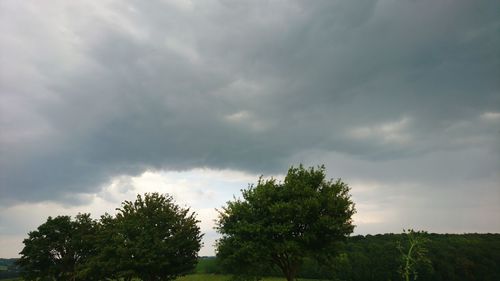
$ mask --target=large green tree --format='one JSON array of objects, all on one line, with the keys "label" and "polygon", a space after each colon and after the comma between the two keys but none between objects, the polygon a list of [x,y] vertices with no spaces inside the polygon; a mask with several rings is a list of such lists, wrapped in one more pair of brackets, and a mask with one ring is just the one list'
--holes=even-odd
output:
[{"label": "large green tree", "polygon": [[354,204],[350,198],[348,185],[340,180],[327,180],[324,166],[306,169],[301,165],[297,168],[291,167],[282,183],[274,179],[265,180],[260,178],[256,186],[252,185],[247,189],[241,191],[243,198],[230,201],[220,210],[216,228],[222,237],[217,244],[217,254],[223,266],[229,267],[240,274],[255,274],[268,265],[278,268],[289,281],[294,280],[306,257],[322,261],[328,260],[335,255],[338,243],[348,236],[353,230],[352,216],[355,212]]},{"label": "large green tree", "polygon": [[87,271],[90,276],[96,276],[112,278],[120,277],[126,280],[135,277],[148,281],[159,280],[172,280],[191,271],[197,263],[197,254],[200,249],[202,236],[197,223],[196,214],[187,208],[182,208],[175,204],[171,196],[154,193],[142,195],[138,195],[135,201],[125,201],[114,218],[108,215],[101,217],[101,228],[98,238],[99,252],[91,262],[91,266]]},{"label": "large green tree", "polygon": [[70,216],[58,216],[54,218],[49,217],[46,222],[39,226],[36,231],[31,231],[23,242],[25,246],[20,253],[21,257],[18,262],[22,270],[22,274],[25,280],[80,280],[77,276],[78,269],[86,263],[90,256],[94,255],[96,250],[94,243],[95,231],[96,222],[90,218],[90,214],[79,214],[73,221]]}]

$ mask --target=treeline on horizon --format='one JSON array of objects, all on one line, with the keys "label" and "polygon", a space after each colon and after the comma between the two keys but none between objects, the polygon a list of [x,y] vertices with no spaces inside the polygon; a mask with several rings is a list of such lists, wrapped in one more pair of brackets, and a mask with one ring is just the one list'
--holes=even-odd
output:
[{"label": "treeline on horizon", "polygon": [[[432,234],[426,234],[428,241],[426,247],[428,251],[427,255],[431,263],[418,268],[419,275],[417,280],[427,281],[482,280],[500,280],[500,234]],[[404,240],[403,234],[376,234],[378,235],[354,236],[350,237],[342,245],[338,256],[333,263],[328,266],[321,266],[311,260],[306,261],[298,278],[359,281],[373,281],[402,280],[398,269],[401,263],[401,255],[396,246],[398,242]],[[221,268],[216,257],[202,257],[193,273],[224,274],[234,273],[229,270]],[[19,276],[19,270],[15,265],[15,259],[0,259],[0,264],[3,268],[0,272],[0,279],[15,277]],[[270,270],[261,274],[268,276],[281,276],[281,272]]]},{"label": "treeline on horizon", "polygon": [[[437,234],[431,233],[425,235],[428,240],[426,247],[428,251],[427,256],[430,260],[430,264],[419,266],[417,280],[428,281],[456,281],[500,280],[500,234]],[[405,239],[403,234],[376,234],[378,235],[351,236],[342,244],[339,254],[332,264],[324,267],[309,259],[300,270],[299,278],[355,281],[374,281],[401,280],[401,275],[398,269],[401,264],[401,254],[396,245]],[[205,257],[200,259],[199,263],[196,269],[196,273],[231,274],[231,270],[221,268],[216,257]],[[281,276],[279,271],[270,270],[260,273],[264,276]]]}]

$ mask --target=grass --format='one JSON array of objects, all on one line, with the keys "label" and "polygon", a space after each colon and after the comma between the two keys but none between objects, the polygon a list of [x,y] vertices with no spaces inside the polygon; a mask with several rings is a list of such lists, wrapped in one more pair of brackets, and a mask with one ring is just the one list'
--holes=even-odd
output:
[{"label": "grass", "polygon": [[230,277],[229,275],[211,274],[191,274],[179,278],[175,281],[227,281],[231,278]]},{"label": "grass", "polygon": [[[178,278],[176,281],[229,281],[230,279],[230,275],[210,274],[190,274],[192,275],[187,275],[183,277]],[[262,281],[282,281],[286,280],[285,278],[271,277],[267,277],[262,279],[264,280]],[[304,281],[316,281],[318,280],[312,279],[299,279],[297,280]]]},{"label": "grass", "polygon": [[[192,275],[187,275],[179,278],[175,281],[229,281],[231,276],[227,275],[213,274],[190,274]],[[263,281],[282,281],[286,280],[285,278],[269,277],[268,278],[264,278]],[[22,279],[18,278],[15,278],[11,279],[0,279],[3,281],[22,281]],[[300,279],[298,280],[305,281],[312,281],[315,279]]]}]

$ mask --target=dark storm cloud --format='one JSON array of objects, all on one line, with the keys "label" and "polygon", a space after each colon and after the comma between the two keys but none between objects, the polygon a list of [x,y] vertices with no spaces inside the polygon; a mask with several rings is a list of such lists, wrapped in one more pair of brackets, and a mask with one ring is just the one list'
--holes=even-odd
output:
[{"label": "dark storm cloud", "polygon": [[[464,151],[477,146],[481,150],[470,158],[479,161],[464,168],[454,161],[443,161],[448,169],[467,170],[472,166],[477,167],[475,175],[487,174],[491,185],[492,173],[499,170],[498,153],[500,98],[500,36],[500,6],[497,1],[394,1],[236,2],[128,1],[124,3],[11,2],[2,2],[0,12],[1,83],[0,158],[1,195],[3,201],[68,200],[68,195],[96,191],[114,175],[139,173],[147,169],[189,169],[197,167],[227,168],[263,173],[282,171],[294,161],[310,161],[310,150],[323,155],[334,154],[361,161],[365,176],[381,177],[369,171],[378,163],[391,169],[381,171],[383,177],[400,175],[402,181],[425,177],[434,182],[447,175],[423,167],[414,174],[410,166],[430,163],[417,159],[445,151]],[[406,161],[404,167],[390,166],[391,161]],[[487,161],[480,161],[482,155],[490,155]]]}]

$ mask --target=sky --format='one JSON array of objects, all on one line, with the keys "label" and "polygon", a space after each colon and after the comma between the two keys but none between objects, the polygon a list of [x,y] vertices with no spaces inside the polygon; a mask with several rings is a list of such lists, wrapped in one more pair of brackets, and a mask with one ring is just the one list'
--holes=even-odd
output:
[{"label": "sky", "polygon": [[178,203],[196,212],[205,235],[200,255],[214,255],[216,210],[261,176],[282,178],[290,166],[326,166],[328,177],[348,182],[356,209],[354,234],[396,233],[408,228],[440,233],[500,232],[500,2],[496,0],[473,1],[465,0],[294,1],[194,1],[172,0],[27,1],[6,0],[0,1],[0,257],[17,257],[25,237],[50,216],[90,213],[96,218],[119,207],[121,202],[146,192],[170,193]]}]

